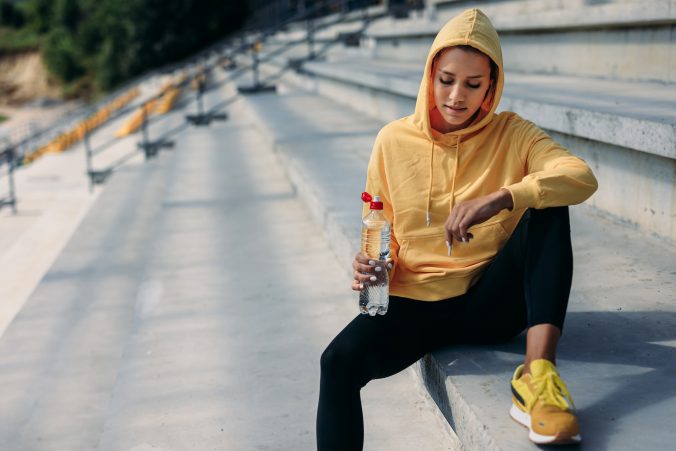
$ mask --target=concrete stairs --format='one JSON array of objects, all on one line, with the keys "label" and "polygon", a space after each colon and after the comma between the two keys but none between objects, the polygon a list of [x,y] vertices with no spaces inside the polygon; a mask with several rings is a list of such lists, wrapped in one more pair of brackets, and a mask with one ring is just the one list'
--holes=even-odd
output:
[{"label": "concrete stairs", "polygon": [[[676,254],[676,103],[673,58],[676,17],[674,2],[598,1],[459,1],[437,2],[406,20],[382,19],[370,25],[359,49],[333,44],[320,59],[305,62],[299,71],[288,70],[287,59],[307,55],[302,45],[283,54],[274,53],[285,40],[281,35],[264,47],[270,59],[262,69],[277,80],[279,96],[249,97],[245,102],[303,198],[307,201],[346,271],[358,244],[359,196],[374,135],[367,130],[412,112],[428,47],[441,24],[461,10],[478,5],[493,18],[502,40],[508,76],[500,108],[514,111],[535,122],[592,165],[601,188],[585,205],[571,208],[576,269],[565,337],[561,345],[559,364],[578,407],[587,449],[667,449],[676,437],[666,421],[675,411],[676,369],[669,361],[674,349]],[[466,449],[533,449],[505,413],[510,403],[508,380],[522,356],[524,341],[522,337],[501,347],[453,347],[430,353],[415,368]]]},{"label": "concrete stairs", "polygon": [[401,21],[385,19],[373,24],[367,32],[365,45],[374,57],[412,61],[423,64],[432,39],[447,20],[467,8],[479,7],[490,17],[501,37],[506,68],[511,71],[544,73],[626,80],[676,82],[676,75],[673,60],[673,28],[676,21],[676,3],[672,0],[614,0],[596,1],[576,0],[570,1],[526,0],[492,1],[483,0],[440,3],[428,9],[427,13]]},{"label": "concrete stairs", "polygon": [[[101,169],[125,160],[127,164],[115,174],[113,187],[99,186],[89,193],[83,144],[57,155],[48,155],[17,171],[19,202],[17,216],[4,215],[0,218],[3,237],[11,236],[11,244],[0,249],[2,276],[0,319],[0,377],[5,388],[0,401],[0,450],[35,450],[92,449],[99,439],[107,407],[108,391],[114,384],[125,341],[133,326],[133,304],[146,262],[147,252],[155,231],[160,197],[166,183],[166,160],[162,159],[153,165],[144,164],[142,155],[136,148],[137,134],[118,141],[112,137],[128,115],[107,123],[94,133],[90,142],[95,150],[106,150],[94,158],[94,168]],[[181,117],[171,112],[163,123],[152,128],[154,133],[162,133],[174,126]],[[142,99],[150,89],[143,89]]]},{"label": "concrete stairs", "polygon": [[[14,178],[18,200],[18,211],[15,215],[9,208],[0,211],[0,297],[0,336],[49,269],[101,192],[101,186],[89,187],[84,146],[82,141],[63,153],[45,155],[29,165],[16,168]],[[91,135],[90,145],[97,153],[92,160],[93,170],[104,170],[121,161],[128,165],[143,164],[143,155],[135,151],[138,135],[115,140],[115,133],[129,117],[134,109],[158,89],[154,83],[138,83],[142,94],[128,106],[129,114],[124,114],[104,124]],[[2,177],[0,184],[5,185],[7,181]]]},{"label": "concrete stairs", "polygon": [[[122,450],[127,451],[253,450],[301,450],[314,448],[314,425],[319,384],[319,355],[331,339],[355,314],[347,277],[332,255],[323,235],[258,131],[237,102],[229,104],[230,121],[172,132],[195,107],[192,101],[184,109],[151,127],[152,140],[171,133],[176,146],[146,162],[122,166],[101,189],[81,223],[0,339],[0,448],[4,451]],[[364,391],[368,450],[403,451],[417,447],[435,451],[458,450],[457,439],[411,370]],[[209,92],[204,99],[206,110],[224,104],[234,93],[232,86]],[[392,431],[411,428],[404,439]]]},{"label": "concrete stairs", "polygon": [[[572,223],[576,261],[573,290],[565,335],[559,351],[559,366],[576,400],[587,449],[632,450],[644,445],[651,449],[665,449],[676,437],[670,429],[662,426],[676,406],[674,375],[676,369],[669,358],[674,354],[676,317],[673,295],[676,274],[673,270],[674,249],[661,240],[645,236],[600,216],[591,206],[572,207]],[[366,166],[377,123],[355,110],[317,95],[289,88],[280,95],[258,95],[245,98],[245,104],[266,141],[274,149],[293,184],[324,231],[344,271],[350,273],[350,263],[359,243],[360,192],[363,188]],[[522,358],[524,347],[523,337],[498,347],[449,347],[431,353],[415,365],[415,369],[466,450],[501,450],[534,449],[523,430],[512,422],[507,413],[510,402],[509,381],[512,372]]]},{"label": "concrete stairs", "polygon": [[[676,198],[672,188],[676,181],[676,85],[672,76],[676,11],[672,2],[635,2],[631,1],[579,2],[578,8],[559,2],[516,1],[450,2],[437,5],[434,21],[424,16],[401,20],[386,18],[375,21],[367,29],[360,49],[349,48],[336,44],[327,49],[323,59],[304,63],[299,73],[285,72],[282,78],[286,83],[346,104],[384,122],[409,114],[413,108],[425,57],[435,33],[443,22],[467,6],[478,6],[493,15],[501,36],[506,67],[506,84],[499,110],[511,110],[536,123],[592,165],[601,183],[599,191],[590,201],[600,212],[640,230],[676,242]],[[277,74],[287,65],[287,53],[297,58],[308,54],[300,46],[285,54],[274,54],[278,41],[273,41],[268,50],[267,74]],[[552,21],[536,22],[541,14],[548,14]],[[586,17],[582,29],[575,25],[580,17]],[[640,6],[644,12],[638,15],[629,14]],[[631,72],[640,67],[640,76]],[[557,48],[565,45],[570,47],[564,51]]]}]

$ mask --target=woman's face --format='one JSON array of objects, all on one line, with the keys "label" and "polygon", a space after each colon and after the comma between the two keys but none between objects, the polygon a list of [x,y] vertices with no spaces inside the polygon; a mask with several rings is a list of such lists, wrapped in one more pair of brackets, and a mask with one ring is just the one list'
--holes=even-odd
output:
[{"label": "woman's face", "polygon": [[433,85],[435,108],[430,114],[431,124],[434,129],[442,133],[446,133],[459,130],[468,126],[482,103],[491,84],[490,77],[491,68],[489,59],[486,55],[451,47],[443,51],[437,59],[433,76]]}]

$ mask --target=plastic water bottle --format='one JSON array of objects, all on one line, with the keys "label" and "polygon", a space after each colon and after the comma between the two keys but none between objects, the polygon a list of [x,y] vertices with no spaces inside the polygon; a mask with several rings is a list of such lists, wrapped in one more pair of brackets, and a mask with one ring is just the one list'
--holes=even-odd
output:
[{"label": "plastic water bottle", "polygon": [[390,224],[382,213],[383,205],[378,195],[373,197],[365,191],[362,195],[362,201],[370,203],[370,212],[362,219],[361,252],[382,269],[374,273],[376,280],[364,282],[364,287],[359,296],[359,308],[361,313],[373,316],[386,314],[389,302],[389,283],[386,262],[390,253]]}]

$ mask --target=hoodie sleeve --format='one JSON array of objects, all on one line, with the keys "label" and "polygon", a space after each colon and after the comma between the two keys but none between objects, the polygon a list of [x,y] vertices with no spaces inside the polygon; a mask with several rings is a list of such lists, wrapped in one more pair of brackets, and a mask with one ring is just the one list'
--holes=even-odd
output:
[{"label": "hoodie sleeve", "polygon": [[504,187],[511,192],[515,209],[530,208],[542,209],[550,207],[570,205],[582,203],[594,193],[598,186],[596,178],[587,164],[581,159],[573,155],[566,149],[557,143],[530,121],[521,120],[515,138],[526,169],[526,175],[520,182]]},{"label": "hoodie sleeve", "polygon": [[[385,140],[383,137],[384,133],[384,129],[379,132],[374,143],[367,171],[366,186],[365,190],[373,196],[379,195],[383,203],[383,213],[391,225],[391,231],[390,252],[396,266],[398,259],[399,244],[396,238],[394,230],[394,217],[390,190],[385,163],[384,150]],[[362,217],[369,213],[370,207],[368,203],[364,203]]]}]

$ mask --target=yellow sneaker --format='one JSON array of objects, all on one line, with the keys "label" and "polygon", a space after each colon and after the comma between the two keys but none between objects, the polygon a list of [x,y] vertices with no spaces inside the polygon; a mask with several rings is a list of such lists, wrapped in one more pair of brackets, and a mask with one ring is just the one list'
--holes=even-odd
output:
[{"label": "yellow sneaker", "polygon": [[577,420],[570,407],[575,407],[572,398],[553,363],[547,360],[541,359],[530,362],[530,374],[523,374],[523,365],[519,366],[514,373],[511,383],[512,398],[513,404],[510,410],[510,414],[513,419],[529,429],[529,439],[537,444],[566,444],[579,443],[581,439]]}]

